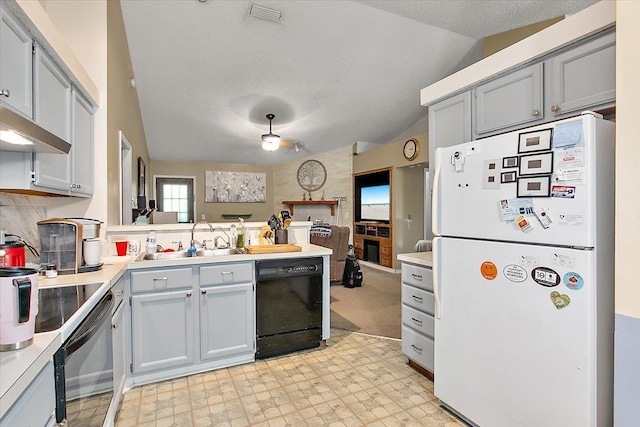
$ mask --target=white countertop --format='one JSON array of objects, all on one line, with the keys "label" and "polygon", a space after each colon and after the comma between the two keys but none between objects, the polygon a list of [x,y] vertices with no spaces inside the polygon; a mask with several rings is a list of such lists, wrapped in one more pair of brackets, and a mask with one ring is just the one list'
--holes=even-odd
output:
[{"label": "white countertop", "polygon": [[239,254],[209,257],[195,257],[153,261],[137,261],[131,256],[115,256],[102,259],[104,266],[100,271],[68,275],[61,275],[51,280],[40,275],[38,282],[38,288],[93,283],[103,284],[78,310],[61,328],[55,331],[35,334],[33,344],[23,349],[0,353],[0,418],[6,413],[60,347],[65,340],[97,303],[127,270],[165,266],[164,267],[210,263],[269,260],[331,255],[332,249],[310,244],[299,244],[303,251],[262,254]]},{"label": "white countertop", "polygon": [[431,251],[426,252],[416,252],[400,254],[397,255],[397,259],[401,261],[427,267],[432,267],[433,260]]}]

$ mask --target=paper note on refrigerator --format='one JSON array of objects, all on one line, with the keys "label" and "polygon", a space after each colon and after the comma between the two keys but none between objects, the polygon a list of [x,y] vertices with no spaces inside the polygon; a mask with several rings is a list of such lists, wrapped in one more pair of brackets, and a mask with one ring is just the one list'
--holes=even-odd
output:
[{"label": "paper note on refrigerator", "polygon": [[500,211],[501,221],[506,222],[512,221],[520,215],[535,215],[532,198],[510,198],[501,200],[498,203]]},{"label": "paper note on refrigerator", "polygon": [[555,125],[553,133],[553,147],[556,148],[574,145],[581,144],[582,140],[582,120],[572,122]]}]

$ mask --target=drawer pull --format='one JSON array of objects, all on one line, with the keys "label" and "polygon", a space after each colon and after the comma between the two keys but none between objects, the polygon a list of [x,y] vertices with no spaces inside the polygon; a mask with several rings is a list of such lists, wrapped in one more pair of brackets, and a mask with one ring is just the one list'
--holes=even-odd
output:
[{"label": "drawer pull", "polygon": [[417,345],[412,344],[412,346],[411,344],[412,348],[418,352],[422,353],[422,348],[415,346]]},{"label": "drawer pull", "polygon": [[190,291],[186,293],[186,297],[191,297],[192,296],[192,292]]},{"label": "drawer pull", "polygon": [[233,271],[224,271],[220,273],[222,274],[220,275],[233,275]]},{"label": "drawer pull", "polygon": [[417,275],[419,274],[412,273],[412,277],[417,280],[420,280],[421,281],[423,277],[422,275]]},{"label": "drawer pull", "polygon": [[417,324],[417,325],[422,326],[422,322],[423,323],[421,320],[414,318],[412,318],[412,321]]},{"label": "drawer pull", "polygon": [[115,292],[116,296],[122,296],[124,293],[124,289],[123,291],[122,289]]},{"label": "drawer pull", "polygon": [[420,302],[423,302],[423,298],[415,295],[412,295],[412,299],[413,297],[416,301]]},{"label": "drawer pull", "polygon": [[158,281],[162,280],[163,281],[167,281],[168,279],[168,277],[164,276],[166,277],[154,278],[153,277],[153,281]]}]

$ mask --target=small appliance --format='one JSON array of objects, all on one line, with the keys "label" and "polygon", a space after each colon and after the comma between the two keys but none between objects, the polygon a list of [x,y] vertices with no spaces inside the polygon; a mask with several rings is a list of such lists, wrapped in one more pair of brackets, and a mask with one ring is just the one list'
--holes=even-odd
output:
[{"label": "small appliance", "polygon": [[24,348],[32,344],[35,328],[35,320],[38,309],[38,273],[35,269],[16,267],[1,267],[0,272],[0,311],[2,315],[0,319],[0,351],[9,351]]},{"label": "small appliance", "polygon": [[101,263],[89,265],[85,262],[83,255],[83,241],[98,238],[100,233],[100,221],[92,219],[78,218],[55,218],[41,221],[37,223],[40,242],[40,262],[44,264],[54,264],[57,268],[59,274],[73,274],[99,270],[102,266]]},{"label": "small appliance", "polygon": [[25,244],[20,242],[6,242],[0,245],[0,267],[25,267],[25,256],[26,252],[25,248]]}]

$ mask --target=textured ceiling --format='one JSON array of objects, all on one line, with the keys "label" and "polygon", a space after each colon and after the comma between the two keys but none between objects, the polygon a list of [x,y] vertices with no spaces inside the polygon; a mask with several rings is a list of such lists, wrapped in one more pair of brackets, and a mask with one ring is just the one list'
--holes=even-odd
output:
[{"label": "textured ceiling", "polygon": [[[254,1],[258,5],[282,11],[280,23],[257,19],[247,14],[252,1],[144,0],[122,0],[123,15],[129,44],[149,153],[152,160],[204,161],[252,164],[278,164],[300,157],[352,145],[355,141],[387,143],[426,115],[426,108],[419,106],[419,90],[455,71],[479,38],[560,15],[575,13],[595,1],[568,1]],[[269,130],[268,113],[274,113],[273,131],[285,140],[277,152],[265,152],[260,145],[260,136]],[[294,141],[300,142],[300,153],[293,150]]]}]

